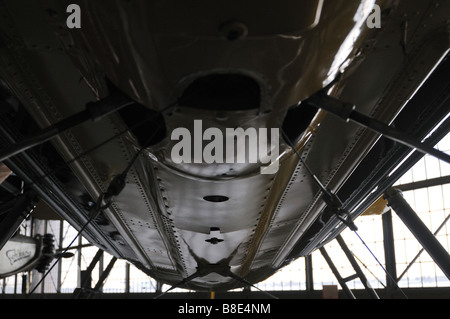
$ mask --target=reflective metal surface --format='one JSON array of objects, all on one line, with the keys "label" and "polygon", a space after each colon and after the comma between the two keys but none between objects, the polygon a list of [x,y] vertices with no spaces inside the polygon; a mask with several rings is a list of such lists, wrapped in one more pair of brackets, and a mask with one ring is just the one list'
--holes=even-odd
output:
[{"label": "reflective metal surface", "polygon": [[[365,0],[344,1],[324,0],[287,1],[282,5],[268,1],[198,2],[192,7],[181,1],[55,1],[2,0],[0,6],[4,17],[0,23],[1,39],[7,44],[0,51],[0,75],[19,99],[39,126],[44,127],[82,109],[85,103],[107,95],[111,87],[119,88],[149,111],[162,111],[162,118],[143,123],[139,134],[128,130],[142,120],[135,115],[130,123],[122,114],[115,114],[98,123],[87,123],[62,135],[51,143],[65,162],[77,158],[68,165],[93,201],[106,190],[113,177],[122,172],[137,152],[142,151],[128,174],[126,187],[104,213],[105,222],[94,224],[96,244],[108,248],[115,256],[129,260],[158,280],[173,285],[203,270],[202,274],[183,287],[209,290],[231,289],[242,285],[240,281],[217,274],[218,267],[228,267],[235,275],[255,282],[265,279],[289,262],[299,243],[306,241],[304,235],[321,217],[325,206],[319,188],[307,170],[280,137],[279,168],[276,174],[260,174],[261,163],[237,163],[236,159],[227,163],[176,163],[172,156],[173,147],[179,142],[170,138],[175,129],[184,128],[195,137],[195,121],[201,121],[203,131],[214,127],[225,136],[227,128],[282,128],[289,110],[331,83],[341,71],[344,78],[329,93],[357,104],[358,109],[390,124],[448,49],[447,17],[441,7],[439,16],[429,0],[404,2]],[[296,136],[296,147],[312,172],[331,190],[339,191],[378,140],[379,136],[320,111],[312,115],[305,110],[301,135]],[[428,33],[417,27],[404,53],[400,38],[403,15],[408,5],[424,14],[411,18],[410,24],[425,22],[428,11],[436,16]],[[217,106],[213,96],[210,108],[200,107],[202,96],[185,92],[218,92],[244,105],[239,109],[234,105]],[[223,75],[232,75],[250,88],[255,83],[260,91],[233,95],[222,88]],[[77,2],[82,10],[82,29],[66,29],[67,4]],[[366,22],[375,4],[381,6],[383,29],[368,29]],[[165,136],[143,150],[140,141],[165,128]],[[405,76],[404,61],[418,59],[414,73]],[[439,29],[441,37],[431,38],[427,35]],[[246,101],[258,102],[257,107],[245,106]],[[426,62],[421,61],[416,51],[425,54]],[[20,10],[26,5],[30,11]]]}]

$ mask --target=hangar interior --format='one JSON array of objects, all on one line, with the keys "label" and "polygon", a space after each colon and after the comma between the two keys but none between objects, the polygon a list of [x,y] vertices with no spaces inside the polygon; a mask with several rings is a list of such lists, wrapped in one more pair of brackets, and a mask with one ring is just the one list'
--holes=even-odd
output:
[{"label": "hangar interior", "polygon": [[[241,299],[264,298],[295,299],[409,299],[450,297],[450,249],[448,220],[450,216],[450,107],[449,2],[442,1],[357,0],[353,1],[288,1],[292,6],[256,1],[244,8],[224,2],[219,5],[204,1],[190,9],[184,1],[115,1],[112,7],[109,2],[80,0],[83,26],[68,25],[70,0],[17,1],[0,0],[0,149],[0,170],[7,166],[9,173],[0,181],[0,269],[0,298],[9,299],[156,299]],[[168,132],[183,128],[196,135],[198,122],[221,134],[231,128],[281,128],[282,143],[269,152],[282,160],[277,174],[267,174],[260,163],[238,163],[237,150],[229,164],[220,155],[214,165],[195,157],[190,146],[172,157],[177,145]],[[253,7],[263,8],[264,14],[255,19]],[[376,27],[369,22],[375,16],[380,25]],[[187,160],[175,166],[186,153]],[[272,147],[268,137],[262,144]],[[277,18],[269,24],[266,16]],[[249,139],[248,150],[255,149]]]},{"label": "hangar interior", "polygon": [[[31,215],[20,227],[19,232],[26,236],[46,235],[56,253],[65,252],[65,256],[51,261],[42,274],[34,270],[0,279],[0,298],[153,298],[247,298],[358,299],[379,299],[450,298],[449,262],[450,240],[450,196],[450,166],[427,154],[393,185],[412,212],[405,220],[401,218],[396,205],[397,211],[382,203],[380,207],[370,210],[355,221],[358,228],[357,233],[346,228],[338,237],[310,255],[296,260],[270,278],[252,287],[225,292],[196,292],[177,288],[169,293],[163,294],[171,287],[159,283],[125,261],[119,260],[93,246],[66,222],[51,216],[45,219]],[[450,149],[450,135],[447,135],[436,147],[447,153]],[[422,228],[409,222],[417,217],[420,224],[428,229],[433,238],[426,237]]]}]

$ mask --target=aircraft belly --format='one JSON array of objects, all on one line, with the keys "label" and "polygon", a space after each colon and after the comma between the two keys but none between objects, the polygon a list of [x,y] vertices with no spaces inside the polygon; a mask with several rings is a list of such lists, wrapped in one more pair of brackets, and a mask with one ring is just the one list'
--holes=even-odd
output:
[{"label": "aircraft belly", "polygon": [[[61,40],[66,50],[72,54],[87,80],[94,87],[99,87],[93,64],[97,64],[113,83],[143,105],[159,110],[173,103],[180,93],[180,87],[199,75],[214,72],[243,72],[259,79],[267,85],[272,105],[265,106],[282,116],[286,108],[318,91],[335,77],[341,65],[350,58],[350,54],[363,32],[363,24],[376,0],[328,1],[311,0],[297,1],[288,1],[282,6],[272,2],[250,1],[243,4],[239,1],[216,3],[212,8],[209,1],[198,2],[193,8],[182,10],[187,6],[181,1],[162,2],[158,1],[107,2],[79,0],[80,7],[86,8],[82,11],[83,26],[80,30],[59,31]],[[247,22],[248,36],[236,41],[228,41],[220,27],[237,19]],[[62,10],[74,1],[53,1],[51,5]],[[341,46],[344,39],[336,37],[337,33],[351,35],[345,44],[345,51]],[[55,23],[65,23],[55,16]],[[72,47],[77,42],[77,48]]]},{"label": "aircraft belly", "polygon": [[[448,48],[448,32],[437,33],[424,45],[402,52],[400,28],[403,17],[397,16],[393,27],[386,26],[382,44],[371,53],[374,38],[362,40],[366,34],[375,35],[364,26],[375,2],[390,7],[394,1],[357,0],[351,1],[318,0],[288,1],[298,14],[288,12],[289,6],[274,5],[269,1],[231,2],[219,1],[216,8],[208,0],[192,8],[181,1],[165,1],[47,0],[45,4],[57,13],[51,18],[33,2],[36,15],[19,13],[26,0],[0,0],[5,19],[0,22],[0,35],[6,44],[0,51],[0,74],[20,99],[30,115],[42,128],[80,111],[86,103],[120,90],[137,102],[134,106],[159,117],[142,125],[140,135],[130,128],[142,119],[129,109],[111,115],[96,123],[85,123],[58,136],[51,143],[88,195],[91,207],[113,180],[132,162],[124,189],[85,231],[90,241],[117,256],[134,262],[156,279],[172,285],[197,274],[185,287],[196,289],[230,289],[243,285],[226,272],[255,282],[271,275],[286,263],[297,245],[316,222],[321,223],[325,207],[321,191],[311,172],[329,189],[337,193],[378,140],[379,135],[319,111],[313,115],[304,113],[293,121],[303,130],[295,139],[296,149],[308,167],[302,164],[283,138],[279,138],[278,171],[273,174],[261,174],[262,161],[237,163],[237,154],[223,154],[222,162],[206,163],[203,152],[210,141],[202,133],[213,128],[225,140],[231,135],[227,129],[252,128],[258,130],[258,141],[264,128],[283,128],[288,112],[322,89],[350,64],[355,77],[346,73],[330,94],[358,104],[358,111],[372,116],[385,123],[391,123],[436,62]],[[228,91],[205,106],[197,106],[201,98],[191,103],[185,94],[197,81],[216,79],[226,75],[256,83],[257,107],[220,104],[232,92]],[[226,26],[234,12],[247,22],[248,34],[240,39],[229,39],[233,34],[223,33],[222,24]],[[67,3],[78,2],[82,8],[82,29],[69,30],[65,27]],[[174,156],[171,151],[180,143],[171,135],[178,129],[184,129],[191,139],[192,154]],[[254,10],[277,9],[271,24],[254,20]],[[142,145],[142,138],[147,139],[164,125],[164,136],[152,145]],[[27,18],[41,27],[31,31],[25,28]],[[363,56],[367,53],[369,63],[361,65],[356,49]],[[218,88],[206,85],[201,87],[202,95]],[[407,59],[415,80],[402,66]],[[88,215],[88,211],[80,211],[72,219],[83,225],[76,217]],[[250,156],[252,145],[248,143],[241,151]],[[57,35],[53,31],[46,19],[52,19]],[[417,42],[429,36],[423,31]],[[70,185],[62,185],[64,191],[70,192]]]},{"label": "aircraft belly", "polygon": [[[219,238],[210,236],[212,235],[182,230],[177,230],[178,237],[184,242],[179,246],[183,248],[184,255],[188,257],[190,253],[197,258],[201,258],[207,261],[211,264],[216,264],[226,257],[233,255],[238,247],[242,244],[245,244],[251,234],[251,230],[245,230],[232,232],[225,234],[221,234]],[[195,269],[197,265],[195,262],[190,262],[191,269]],[[214,237],[221,241],[215,245],[212,241]],[[236,264],[230,264],[230,266],[236,266]],[[193,261],[195,261],[195,259],[191,257]]]},{"label": "aircraft belly", "polygon": [[[166,243],[162,236],[156,220],[155,211],[152,207],[150,200],[138,180],[134,182],[129,181],[127,186],[117,199],[113,205],[112,213],[123,222],[123,228],[122,233],[125,232],[132,236],[132,240],[138,245],[143,253],[146,257],[148,266],[157,267],[165,269],[175,270],[176,268],[169,255]],[[121,234],[116,234],[116,236],[121,236]],[[133,178],[136,175],[132,174]]]},{"label": "aircraft belly", "polygon": [[[208,180],[198,177],[186,176],[157,163],[156,175],[163,200],[163,213],[170,222],[184,261],[188,264],[195,266],[191,271],[197,266],[195,259],[201,258],[213,265],[220,260],[235,255],[239,246],[245,246],[250,239],[257,224],[269,192],[272,176],[264,175],[257,175],[228,180]],[[229,199],[224,202],[211,202],[204,199],[208,196],[223,196]]]}]

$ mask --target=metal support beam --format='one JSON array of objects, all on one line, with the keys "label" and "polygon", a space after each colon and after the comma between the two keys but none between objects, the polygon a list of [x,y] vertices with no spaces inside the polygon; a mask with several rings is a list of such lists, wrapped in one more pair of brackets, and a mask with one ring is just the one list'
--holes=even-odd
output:
[{"label": "metal support beam", "polygon": [[401,191],[395,189],[391,189],[386,192],[385,197],[390,207],[396,212],[399,217],[433,259],[450,281],[450,255],[444,247],[440,243],[432,232],[427,227],[403,197]]},{"label": "metal support beam", "polygon": [[[22,280],[21,293],[25,295],[28,293],[29,287],[28,280],[28,276],[26,273],[22,275]],[[15,277],[15,292],[16,294],[17,284],[17,274]]]},{"label": "metal support beam", "polygon": [[305,263],[306,283],[306,290],[308,291],[312,291],[314,290],[313,271],[312,261],[312,257],[313,256],[309,255],[305,257]]},{"label": "metal support beam", "polygon": [[356,299],[352,291],[348,287],[346,283],[352,280],[359,278],[369,295],[373,299],[379,299],[378,295],[375,291],[370,285],[366,277],[362,271],[353,255],[349,249],[340,235],[339,234],[336,238],[341,248],[344,252],[356,273],[348,277],[344,278],[341,276],[326,251],[324,247],[320,248],[320,251],[344,291],[350,299]]},{"label": "metal support beam", "polygon": [[131,264],[127,263],[125,265],[125,293],[130,293],[130,265]]},{"label": "metal support beam", "polygon": [[[93,270],[100,259],[103,255],[103,250],[99,249],[89,265],[87,269],[83,272],[82,271],[83,276],[82,276],[80,284],[80,288],[78,288],[74,291],[73,296],[74,299],[81,298],[85,289],[89,289],[92,287],[91,286],[90,282],[92,277],[91,276]],[[81,255],[80,253],[79,256]]]},{"label": "metal support beam", "polygon": [[377,133],[381,134],[385,137],[423,153],[424,154],[429,154],[445,162],[450,163],[450,155],[436,149],[432,145],[423,142],[409,135],[404,132],[359,112],[355,110],[355,105],[343,102],[333,97],[323,94],[315,94],[307,100],[304,103],[324,110],[341,118],[346,121],[351,121],[368,129]]},{"label": "metal support beam", "polygon": [[161,282],[157,281],[156,284],[156,294],[158,295],[162,293],[162,289],[163,285]]},{"label": "metal support beam", "polygon": [[[56,291],[59,295],[61,293],[62,281],[62,264],[60,261],[57,266],[57,280]],[[64,240],[64,222],[62,219],[59,223],[59,237],[58,250],[60,250],[62,248]]]},{"label": "metal support beam", "polygon": [[442,176],[444,177],[440,177],[411,183],[399,185],[395,186],[395,188],[400,190],[404,192],[419,189],[437,186],[439,186],[450,183],[450,176]]},{"label": "metal support beam", "polygon": [[396,260],[395,255],[394,240],[392,218],[392,213],[390,209],[389,211],[382,215],[383,235],[383,240],[385,256],[386,266],[386,282],[388,288],[396,288],[397,284]]},{"label": "metal support beam", "polygon": [[103,272],[96,285],[91,293],[95,293],[99,291],[103,285],[105,281],[109,275],[117,259],[116,257],[113,257],[106,268]]},{"label": "metal support beam", "polygon": [[88,103],[85,110],[75,114],[36,133],[32,137],[16,143],[6,149],[2,149],[0,153],[0,163],[18,154],[36,146],[44,143],[52,139],[61,133],[89,120],[96,122],[110,114],[115,112],[125,107],[135,103],[125,95],[119,92],[114,92],[112,95],[107,97],[102,100],[96,102]]},{"label": "metal support beam", "polygon": [[358,264],[352,253],[348,248],[340,234],[336,238],[341,248],[344,252],[356,273],[359,278],[364,286],[366,290],[372,299],[379,299],[379,297],[375,291],[370,285],[366,277],[361,269]]},{"label": "metal support beam", "polygon": [[[100,292],[102,287],[103,287],[105,281],[109,275],[114,266],[115,262],[117,261],[117,257],[113,257],[109,263],[107,267],[102,273],[97,283],[94,288],[91,288],[89,284],[89,286],[82,287],[78,289],[74,292],[73,298],[78,299],[90,299],[94,297],[96,293]],[[91,278],[90,274],[91,274],[92,270],[91,268],[89,274],[87,270],[85,273],[85,277],[83,278]],[[103,254],[100,254],[98,260],[94,263],[96,264],[100,259],[102,255]],[[93,265],[94,259],[92,263],[91,261],[91,265]]]},{"label": "metal support beam", "polygon": [[329,256],[324,247],[323,247],[319,249],[321,253],[324,258],[335,276],[341,286],[341,287],[348,297],[350,299],[356,299],[353,293],[348,287],[346,283],[347,281],[343,278],[342,277]]},{"label": "metal support beam", "polygon": [[[402,273],[397,279],[397,282],[408,272],[410,268],[417,260],[424,251],[425,251],[423,247],[411,261]],[[450,219],[450,215],[448,215],[434,233],[435,236],[439,235],[438,234],[447,223]]]}]

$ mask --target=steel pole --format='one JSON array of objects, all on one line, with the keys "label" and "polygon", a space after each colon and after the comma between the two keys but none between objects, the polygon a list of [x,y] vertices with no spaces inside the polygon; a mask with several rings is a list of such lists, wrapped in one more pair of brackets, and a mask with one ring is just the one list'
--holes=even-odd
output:
[{"label": "steel pole", "polygon": [[386,192],[385,197],[389,205],[395,212],[416,238],[440,268],[450,281],[450,255],[446,249],[441,244],[434,235],[423,222],[403,197],[401,191],[395,189],[391,189]]}]

